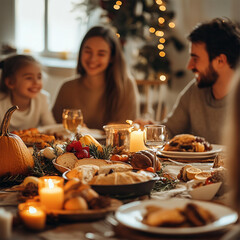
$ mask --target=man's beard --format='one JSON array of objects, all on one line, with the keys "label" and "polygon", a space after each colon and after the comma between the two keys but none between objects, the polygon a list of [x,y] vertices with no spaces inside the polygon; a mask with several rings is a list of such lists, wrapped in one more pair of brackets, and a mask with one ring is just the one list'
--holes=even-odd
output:
[{"label": "man's beard", "polygon": [[[207,69],[205,74],[203,73],[199,73],[199,78],[198,87],[201,88],[205,88],[213,86],[213,85],[217,80],[219,76],[217,72],[214,69],[211,63],[210,63],[208,67],[208,69]],[[193,72],[197,72],[197,70],[195,69],[193,69]]]}]

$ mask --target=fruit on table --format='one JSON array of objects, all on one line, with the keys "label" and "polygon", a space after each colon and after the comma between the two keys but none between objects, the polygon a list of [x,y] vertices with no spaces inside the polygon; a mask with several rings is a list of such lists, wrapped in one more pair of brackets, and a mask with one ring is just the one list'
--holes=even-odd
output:
[{"label": "fruit on table", "polygon": [[201,169],[194,167],[190,167],[186,169],[187,177],[190,181],[191,180],[195,178],[195,175],[200,173],[203,171]]},{"label": "fruit on table", "polygon": [[85,135],[80,137],[79,142],[81,142],[81,144],[88,146],[90,146],[92,144],[96,146],[98,150],[102,152],[103,150],[102,146],[95,138],[88,134]]},{"label": "fruit on table", "polygon": [[1,165],[0,170],[0,177],[9,173],[12,175],[23,174],[27,173],[29,167],[33,167],[34,166],[34,162],[33,157],[20,137],[14,134],[8,132],[8,129],[12,113],[18,108],[17,106],[13,106],[6,112],[0,127],[0,153],[1,151],[0,158]]},{"label": "fruit on table", "polygon": [[89,148],[88,146],[84,147],[82,147],[82,145],[80,141],[74,141],[76,140],[72,141],[66,146],[66,150],[67,152],[71,152],[75,154],[75,156],[79,159],[85,158],[89,158],[90,157]]}]

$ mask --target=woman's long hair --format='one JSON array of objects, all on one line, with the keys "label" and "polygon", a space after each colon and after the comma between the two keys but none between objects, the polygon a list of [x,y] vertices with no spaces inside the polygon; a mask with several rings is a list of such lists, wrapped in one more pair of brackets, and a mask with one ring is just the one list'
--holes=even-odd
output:
[{"label": "woman's long hair", "polygon": [[111,29],[101,26],[97,26],[90,29],[85,36],[82,41],[79,52],[78,57],[77,69],[77,73],[83,76],[87,73],[86,72],[82,65],[81,60],[82,49],[84,44],[89,38],[96,37],[100,37],[104,39],[109,45],[111,50],[111,60],[106,70],[105,81],[106,79],[106,90],[107,102],[106,111],[109,113],[104,115],[106,116],[105,122],[114,121],[114,113],[121,103],[125,96],[127,83],[130,79],[128,77],[125,62],[121,45],[115,33]]}]

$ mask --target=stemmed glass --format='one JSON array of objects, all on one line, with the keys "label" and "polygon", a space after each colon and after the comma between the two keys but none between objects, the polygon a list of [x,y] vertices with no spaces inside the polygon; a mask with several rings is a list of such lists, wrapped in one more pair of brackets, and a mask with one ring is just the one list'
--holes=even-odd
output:
[{"label": "stemmed glass", "polygon": [[67,132],[71,133],[71,137],[74,138],[74,136],[78,131],[81,126],[83,126],[83,115],[81,110],[79,109],[64,109],[62,115],[62,120],[64,128],[68,131]]},{"label": "stemmed glass", "polygon": [[167,131],[165,126],[163,125],[159,125],[153,124],[155,125],[145,125],[144,128],[144,142],[145,146],[152,149],[154,153],[155,157],[153,164],[154,171],[156,172],[157,168],[156,163],[157,158],[157,154],[156,154],[158,150],[161,150],[166,143],[167,139]]}]

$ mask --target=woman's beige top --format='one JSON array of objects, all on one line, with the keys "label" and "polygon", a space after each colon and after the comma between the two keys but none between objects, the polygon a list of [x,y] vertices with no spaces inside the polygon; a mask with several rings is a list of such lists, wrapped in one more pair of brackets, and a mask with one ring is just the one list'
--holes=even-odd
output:
[{"label": "woman's beige top", "polygon": [[[64,108],[81,109],[83,114],[84,119],[84,123],[90,128],[97,129],[102,129],[102,127],[108,123],[104,121],[104,117],[107,113],[106,104],[109,100],[105,93],[105,86],[98,88],[93,89],[88,87],[79,79],[75,79],[64,83],[60,90],[53,109],[53,113],[55,118],[58,123],[62,123],[62,112]],[[138,91],[135,82],[129,81],[127,88],[127,92],[126,96],[123,101],[120,108],[116,109],[114,119],[111,119],[110,122],[120,123],[124,123],[128,119],[132,120],[136,119],[139,111]]]}]

